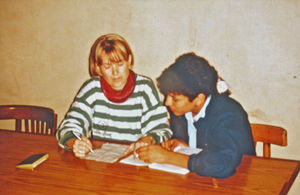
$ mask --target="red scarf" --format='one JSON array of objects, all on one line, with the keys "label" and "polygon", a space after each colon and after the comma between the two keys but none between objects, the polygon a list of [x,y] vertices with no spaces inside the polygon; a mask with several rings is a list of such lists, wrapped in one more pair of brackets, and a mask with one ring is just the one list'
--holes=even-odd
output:
[{"label": "red scarf", "polygon": [[121,103],[126,101],[133,92],[134,89],[136,84],[136,78],[134,72],[130,70],[127,81],[124,87],[121,91],[115,91],[106,81],[103,77],[100,77],[101,84],[102,90],[106,97],[111,101],[117,103]]}]

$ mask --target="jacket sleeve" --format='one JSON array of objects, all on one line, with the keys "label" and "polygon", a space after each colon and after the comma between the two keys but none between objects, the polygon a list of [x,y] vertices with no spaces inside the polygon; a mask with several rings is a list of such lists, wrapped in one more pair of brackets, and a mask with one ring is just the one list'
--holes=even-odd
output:
[{"label": "jacket sleeve", "polygon": [[191,155],[188,163],[188,167],[191,171],[204,176],[209,176],[223,178],[229,177],[235,173],[235,168],[240,164],[243,154],[247,151],[251,151],[251,142],[252,138],[249,134],[249,124],[248,119],[244,118],[240,115],[232,113],[227,113],[218,118],[213,123],[209,125],[209,130],[207,131],[207,135],[201,135],[203,136],[207,136],[207,144],[199,154]]}]

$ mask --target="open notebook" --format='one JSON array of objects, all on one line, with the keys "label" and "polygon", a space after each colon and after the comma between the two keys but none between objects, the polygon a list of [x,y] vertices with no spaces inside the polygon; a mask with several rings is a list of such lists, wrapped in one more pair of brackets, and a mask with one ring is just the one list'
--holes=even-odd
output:
[{"label": "open notebook", "polygon": [[[147,166],[150,168],[164,171],[181,174],[186,174],[190,171],[188,169],[173,165],[169,164],[151,163],[147,163],[137,158],[134,159],[133,155],[131,155],[126,158],[123,159],[119,162],[123,163],[138,166]],[[202,151],[202,149],[197,148],[193,148],[177,146],[174,150],[174,152],[176,152],[188,155],[195,154],[196,154]]]}]

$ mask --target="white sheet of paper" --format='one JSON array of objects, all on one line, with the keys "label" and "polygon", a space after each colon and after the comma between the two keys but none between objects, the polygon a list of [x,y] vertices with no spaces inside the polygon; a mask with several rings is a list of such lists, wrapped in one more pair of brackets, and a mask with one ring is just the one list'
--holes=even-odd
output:
[{"label": "white sheet of paper", "polygon": [[148,163],[147,163],[142,160],[140,160],[137,156],[134,160],[134,158],[133,154],[129,156],[128,157],[121,160],[120,162],[122,163],[138,166],[147,166],[150,164]]},{"label": "white sheet of paper", "polygon": [[94,150],[94,154],[90,152],[86,157],[86,159],[98,161],[110,163],[114,163],[115,162],[124,155],[124,153],[128,146],[127,145],[108,143],[104,143],[101,148],[97,149]]},{"label": "white sheet of paper", "polygon": [[170,172],[180,174],[186,174],[190,171],[188,169],[181,167],[169,164],[152,163],[147,167],[154,169]]},{"label": "white sheet of paper", "polygon": [[189,155],[196,154],[202,151],[202,149],[200,148],[194,148],[186,147],[178,146],[174,148],[174,152],[177,152],[183,154]]},{"label": "white sheet of paper", "polygon": [[[190,171],[188,169],[181,167],[169,164],[151,163],[147,163],[137,157],[134,160],[133,155],[131,155],[126,158],[125,158],[120,161],[121,163],[133,165],[138,166],[147,166],[150,168],[164,171],[181,174],[186,174]],[[193,148],[177,146],[174,150],[174,152],[176,152],[188,155],[195,154],[196,154],[202,151],[202,149],[197,148]]]}]

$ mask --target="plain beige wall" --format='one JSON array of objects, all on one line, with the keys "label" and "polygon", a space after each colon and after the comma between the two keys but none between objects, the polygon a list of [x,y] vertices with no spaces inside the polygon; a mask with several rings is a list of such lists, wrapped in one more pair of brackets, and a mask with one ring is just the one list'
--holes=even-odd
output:
[{"label": "plain beige wall", "polygon": [[183,53],[192,51],[208,59],[210,63],[216,67],[220,74],[228,83],[232,92],[232,96],[238,100],[248,112],[251,122],[260,122],[283,126],[288,130],[288,147],[272,147],[272,157],[295,159],[300,160],[300,144],[296,141],[299,137],[300,95],[299,87],[300,59],[299,55],[300,47],[300,0],[243,0],[239,1],[231,0],[115,0],[0,0],[0,104],[31,104],[47,106],[57,110],[59,123],[64,116],[74,97],[83,82],[89,78],[88,69],[88,59],[89,49],[95,39],[102,34],[114,32],[125,37],[133,49],[135,56],[135,71],[155,79],[163,69],[173,62],[176,57]]}]

